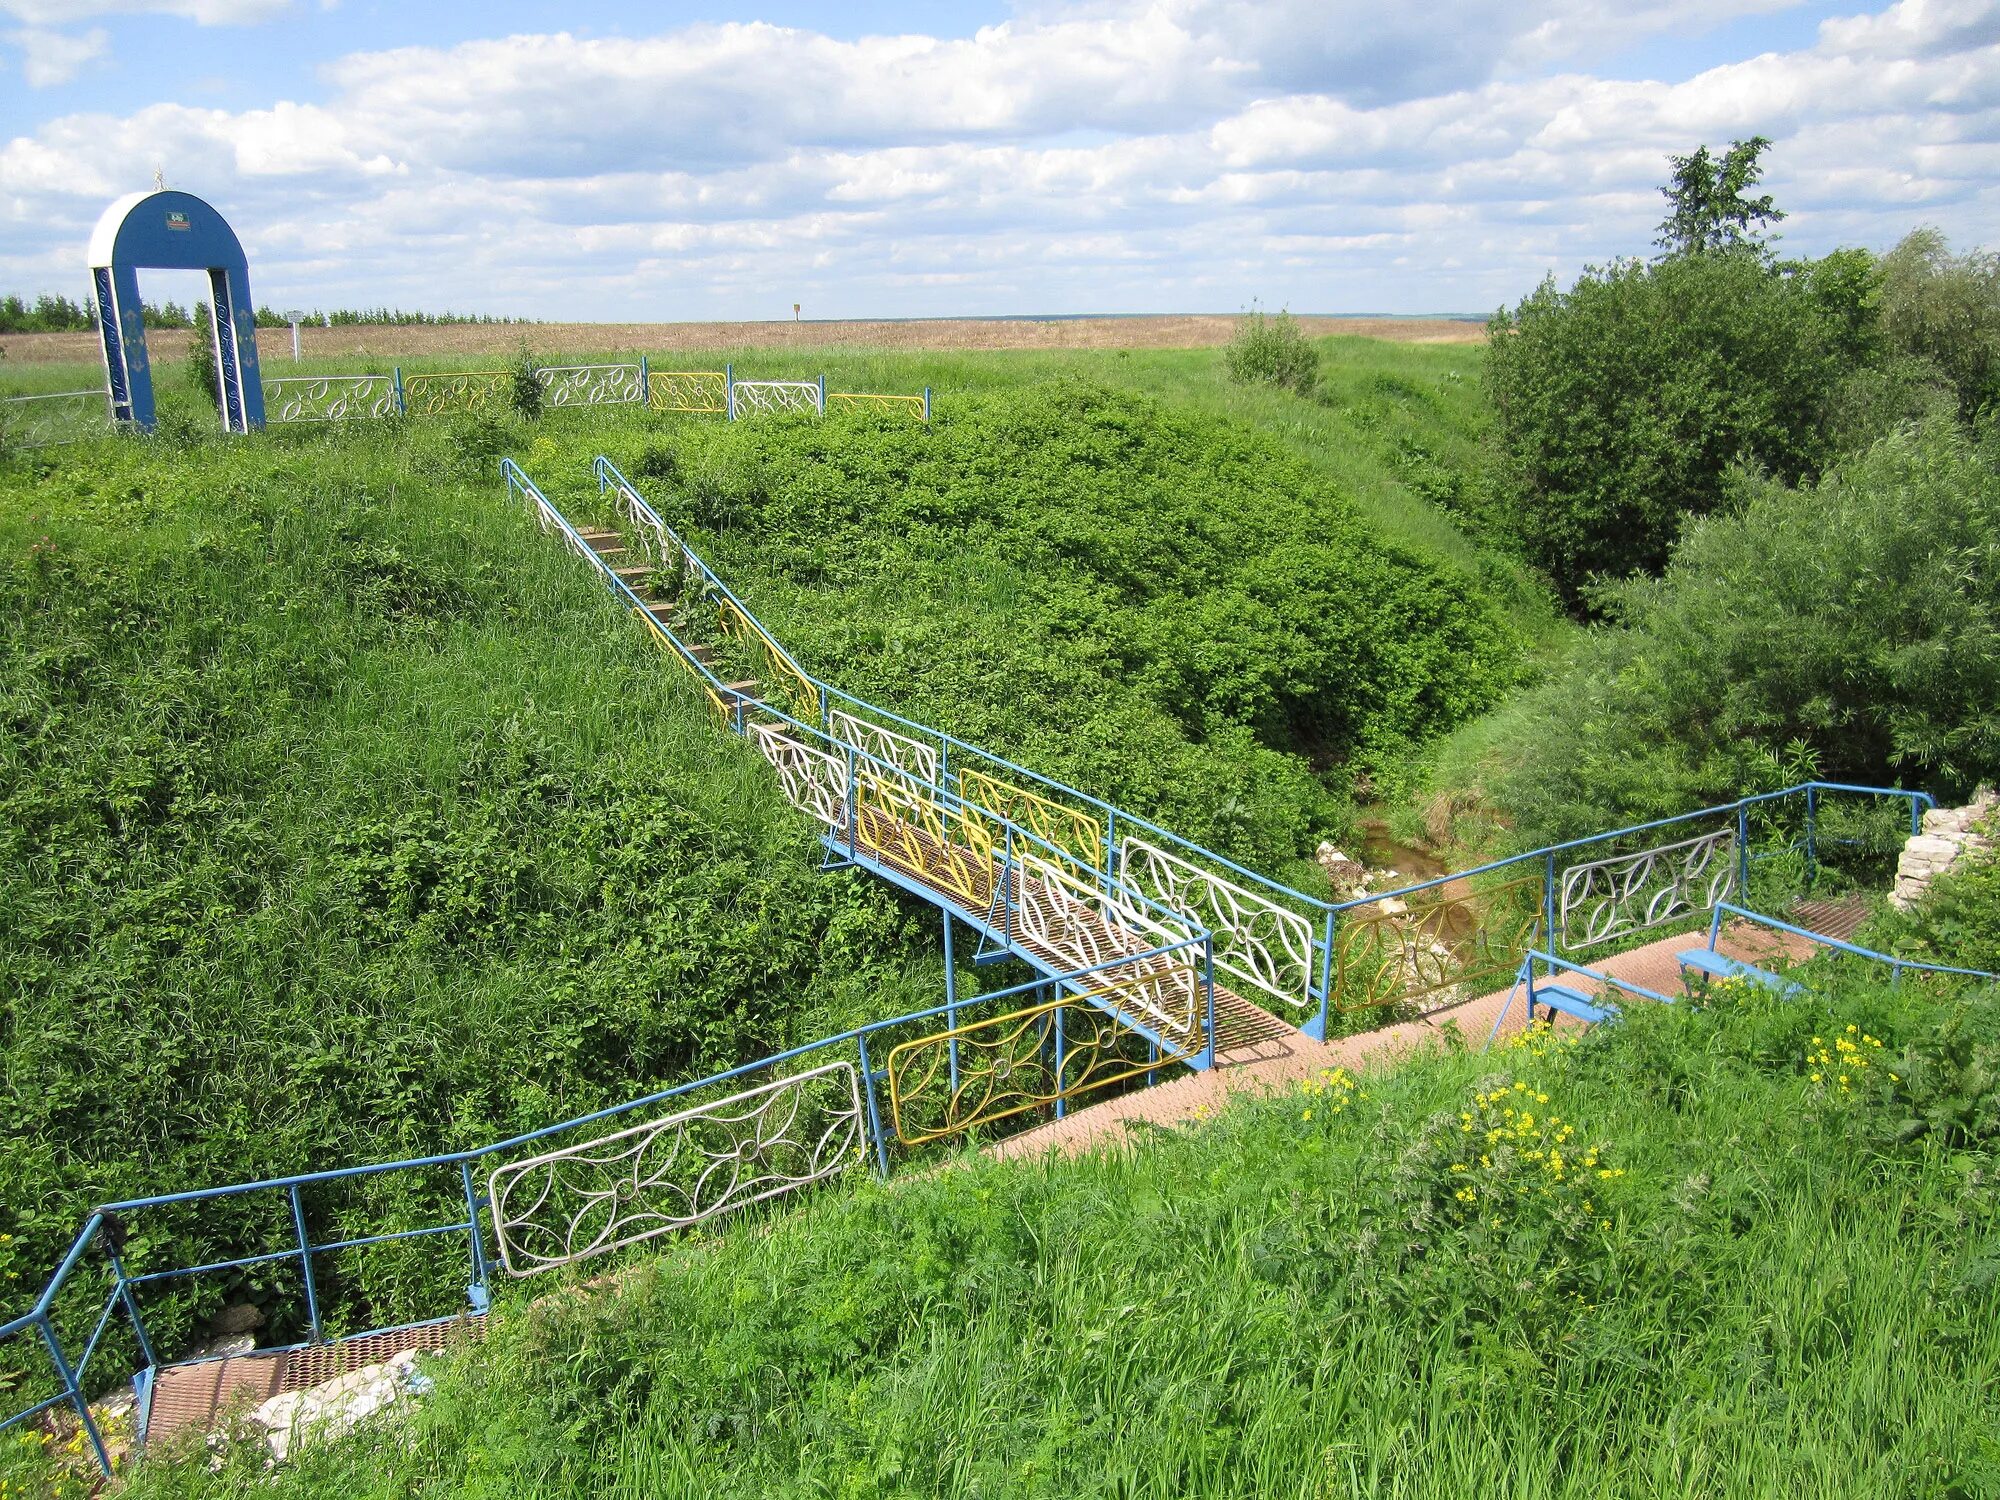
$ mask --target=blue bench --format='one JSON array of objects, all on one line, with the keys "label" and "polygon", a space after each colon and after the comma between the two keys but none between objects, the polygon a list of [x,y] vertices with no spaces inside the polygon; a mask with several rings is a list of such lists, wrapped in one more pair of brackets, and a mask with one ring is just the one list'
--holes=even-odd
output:
[{"label": "blue bench", "polygon": [[1788,998],[1805,993],[1803,986],[1772,972],[1728,957],[1712,949],[1705,948],[1677,952],[1676,958],[1682,970],[1685,984],[1690,972],[1705,979],[1720,978],[1744,979]]},{"label": "blue bench", "polygon": [[1530,1024],[1535,1020],[1535,1008],[1538,1001],[1553,1011],[1558,1011],[1592,1023],[1614,1019],[1618,1013],[1615,1007],[1600,1005],[1580,991],[1560,984],[1538,982],[1528,985],[1527,1014]]}]

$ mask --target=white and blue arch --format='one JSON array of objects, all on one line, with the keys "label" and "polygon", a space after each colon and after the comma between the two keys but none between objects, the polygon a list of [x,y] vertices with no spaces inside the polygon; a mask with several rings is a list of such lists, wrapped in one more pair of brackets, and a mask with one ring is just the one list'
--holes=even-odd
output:
[{"label": "white and blue arch", "polygon": [[200,198],[173,189],[129,194],[109,206],[93,231],[89,252],[113,418],[150,431],[156,423],[137,272],[142,269],[197,270],[208,272],[222,423],[227,431],[244,432],[265,425],[246,255],[236,235],[221,214]]}]

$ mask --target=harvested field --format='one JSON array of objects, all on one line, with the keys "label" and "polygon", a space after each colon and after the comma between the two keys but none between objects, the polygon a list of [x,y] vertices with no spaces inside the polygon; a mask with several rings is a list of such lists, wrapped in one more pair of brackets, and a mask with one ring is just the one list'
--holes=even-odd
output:
[{"label": "harvested field", "polygon": [[[1224,314],[1036,320],[952,319],[902,321],[611,323],[364,326],[303,329],[305,357],[359,356],[421,358],[456,354],[494,356],[517,352],[524,340],[538,355],[758,348],[836,348],[923,351],[1203,348],[1224,345],[1232,335],[1238,319]],[[1412,343],[1479,343],[1486,339],[1483,323],[1447,318],[1301,317],[1298,322],[1313,336],[1349,335]],[[95,335],[88,333],[0,335],[0,361],[27,364],[86,362],[96,360]],[[290,329],[266,329],[259,332],[260,357],[266,359],[290,358]],[[149,334],[155,358],[179,356],[174,342],[190,335],[162,330]]]}]

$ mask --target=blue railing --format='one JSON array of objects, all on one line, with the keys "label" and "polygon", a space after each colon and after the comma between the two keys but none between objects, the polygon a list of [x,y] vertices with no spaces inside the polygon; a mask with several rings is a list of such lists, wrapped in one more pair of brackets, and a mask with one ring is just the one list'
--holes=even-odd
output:
[{"label": "blue railing", "polygon": [[[602,456],[596,462],[601,491],[613,482],[698,572],[711,592],[727,599],[793,671],[814,684],[819,693],[820,723],[807,724],[773,705],[735,692],[668,626],[656,618],[632,587],[592,549],[564,514],[511,459],[502,459],[502,473],[510,492],[529,498],[546,524],[559,528],[574,550],[592,563],[600,576],[708,688],[713,696],[731,705],[732,726],[739,735],[746,732],[746,715],[753,709],[767,722],[781,723],[811,744],[844,760],[849,800],[844,836],[822,839],[835,852],[933,903],[939,903],[939,893],[873,857],[859,843],[852,799],[857,766],[884,780],[918,784],[945,813],[972,813],[1003,832],[1003,844],[994,879],[1001,896],[1001,928],[993,928],[989,913],[956,906],[953,914],[1010,953],[1019,952],[1014,941],[1022,856],[1033,855],[1074,872],[1108,895],[1114,892],[1202,945],[1203,1049],[1190,1061],[1198,1070],[1211,1066],[1215,1057],[1214,934],[1188,916],[1118,882],[1112,872],[1057,845],[962,792],[964,781],[941,775],[935,785],[831,732],[827,702],[835,698],[878,713],[869,705],[808,676],[731,591]],[[1174,1039],[1141,1024],[1135,1028],[1160,1047],[1174,1048]]]},{"label": "blue railing", "polygon": [[1892,985],[1899,984],[1905,971],[2000,981],[2000,973],[1929,963],[1871,949],[1729,903],[1718,903],[1710,924],[1708,949],[1715,952],[1724,916],[1809,940],[1815,945],[1882,965],[1890,968]]},{"label": "blue railing", "polygon": [[[276,1354],[322,1343],[327,1332],[316,1267],[328,1256],[379,1245],[445,1236],[464,1236],[468,1277],[463,1305],[440,1316],[388,1325],[345,1337],[401,1331],[486,1313],[490,1304],[499,1237],[476,1170],[507,1153],[759,1074],[770,1074],[790,1063],[852,1047],[866,1103],[861,1129],[877,1176],[889,1177],[895,1133],[883,1125],[882,1091],[886,1074],[873,1043],[887,1032],[942,1018],[954,1029],[967,1006],[986,1008],[1049,992],[1092,995],[1092,1005],[1118,1013],[1115,989],[1107,999],[1106,984],[1117,971],[1197,950],[1199,939],[1118,958],[1104,964],[874,1021],[692,1081],[472,1149],[108,1202],[92,1212],[30,1312],[0,1327],[0,1344],[30,1334],[39,1341],[58,1389],[0,1420],[0,1432],[61,1406],[70,1407],[107,1474],[111,1466],[103,1434],[89,1406],[91,1363],[121,1311],[143,1363],[134,1379],[141,1397],[136,1429],[143,1436],[152,1375],[161,1367],[139,1300],[144,1289],[194,1277],[295,1261],[309,1338],[257,1351]],[[129,1271],[117,1248],[149,1213],[180,1206],[203,1205],[255,1194],[280,1195],[292,1232],[282,1247],[165,1269]],[[306,1199],[310,1189],[398,1174],[431,1172],[454,1169],[463,1193],[464,1215],[440,1223],[363,1235],[315,1238]],[[94,1246],[103,1245],[111,1281],[78,1356],[73,1359],[55,1325],[56,1305]],[[211,1354],[188,1363],[211,1362],[228,1356]]]}]

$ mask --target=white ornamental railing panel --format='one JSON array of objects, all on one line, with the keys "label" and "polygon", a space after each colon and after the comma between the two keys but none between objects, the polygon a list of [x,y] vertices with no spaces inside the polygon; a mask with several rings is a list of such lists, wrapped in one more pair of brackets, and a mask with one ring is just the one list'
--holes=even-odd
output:
[{"label": "white ornamental railing panel", "polygon": [[850,803],[848,769],[843,758],[795,740],[774,723],[753,725],[753,734],[762,753],[778,773],[783,793],[792,804],[838,832],[845,830]]},{"label": "white ornamental railing panel", "polygon": [[646,386],[640,366],[633,363],[566,367],[551,366],[536,368],[535,377],[542,387],[544,403],[551,408],[571,408],[644,403],[646,399]]},{"label": "white ornamental railing panel", "polygon": [[1730,828],[1633,853],[1568,866],[1561,874],[1556,927],[1564,950],[1575,951],[1663,924],[1681,916],[1711,909],[1734,891],[1738,873],[1736,829]]},{"label": "white ornamental railing panel", "polygon": [[353,376],[285,377],[265,381],[263,387],[268,422],[274,423],[329,422],[390,417],[399,413],[395,377],[385,374],[366,374]]},{"label": "white ornamental railing panel", "polygon": [[1128,836],[1120,840],[1121,858],[1117,873],[1121,883],[1211,932],[1215,966],[1270,996],[1300,1009],[1312,1005],[1313,943],[1311,924],[1304,917],[1143,840]]},{"label": "white ornamental railing panel", "polygon": [[863,1116],[856,1068],[842,1060],[594,1140],[501,1166],[488,1179],[491,1214],[505,1269],[516,1278],[534,1275],[701,1223],[709,1218],[825,1180],[863,1159]]},{"label": "white ornamental railing panel", "polygon": [[940,757],[937,748],[859,718],[843,710],[833,709],[828,712],[829,729],[835,737],[933,787],[939,783]]},{"label": "white ornamental railing panel", "polygon": [[0,448],[33,448],[62,445],[115,432],[105,391],[96,390],[29,395],[0,399]]},{"label": "white ornamental railing panel", "polygon": [[[1134,955],[1187,942],[1194,933],[1171,925],[1133,901],[1109,897],[1053,863],[1032,854],[1018,854],[1015,859],[1012,921],[1017,939],[1073,971],[1099,968]],[[1136,962],[1134,968],[1158,982],[1135,992],[1135,1003],[1147,1016],[1181,1040],[1194,1037],[1198,980],[1192,948]]]},{"label": "white ornamental railing panel", "polygon": [[731,418],[739,417],[749,412],[790,412],[823,415],[823,387],[816,381],[737,381],[730,386]]}]

